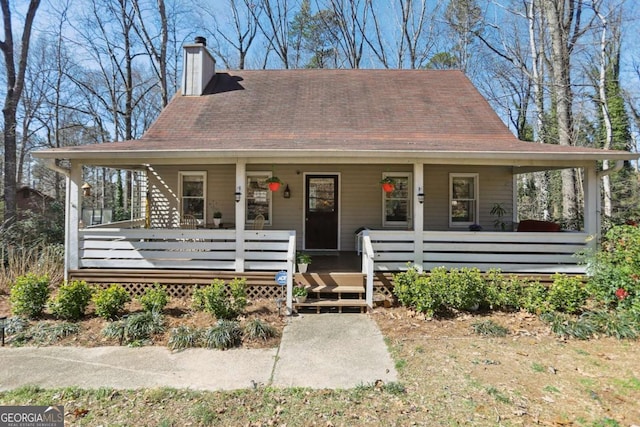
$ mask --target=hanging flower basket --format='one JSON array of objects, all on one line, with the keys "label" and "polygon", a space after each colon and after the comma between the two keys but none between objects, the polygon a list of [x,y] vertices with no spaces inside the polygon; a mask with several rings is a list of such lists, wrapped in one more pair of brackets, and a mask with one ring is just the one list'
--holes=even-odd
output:
[{"label": "hanging flower basket", "polygon": [[380,182],[382,184],[382,188],[386,193],[392,192],[395,188],[395,182],[392,178],[388,177],[384,177]]},{"label": "hanging flower basket", "polygon": [[274,192],[278,190],[281,184],[278,182],[272,182],[268,184],[270,190]]},{"label": "hanging flower basket", "polygon": [[273,192],[277,191],[280,187],[281,186],[281,182],[278,177],[269,177],[266,181],[270,190]]}]

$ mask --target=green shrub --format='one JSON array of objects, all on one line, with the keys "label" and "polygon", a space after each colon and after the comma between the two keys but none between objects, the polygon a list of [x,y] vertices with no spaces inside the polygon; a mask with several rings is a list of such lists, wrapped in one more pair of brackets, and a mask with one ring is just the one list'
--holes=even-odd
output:
[{"label": "green shrub", "polygon": [[183,325],[173,328],[170,332],[170,336],[168,342],[168,347],[172,350],[181,350],[200,346],[202,331],[198,328]]},{"label": "green shrub", "polygon": [[22,317],[14,316],[15,317],[10,317],[6,320],[5,327],[5,333],[8,335],[13,335],[23,331],[29,326],[28,320]]},{"label": "green shrub", "polygon": [[272,326],[264,322],[257,318],[254,318],[246,323],[244,329],[244,334],[250,339],[256,339],[267,340],[278,335],[278,331]]},{"label": "green shrub", "polygon": [[430,276],[425,276],[420,278],[416,283],[415,296],[413,304],[413,308],[417,311],[425,314],[430,317],[434,316],[437,313],[443,311],[444,307],[443,298],[443,290],[446,286],[446,281],[444,280],[442,275],[432,275]]},{"label": "green shrub", "polygon": [[50,294],[49,283],[49,279],[47,275],[37,276],[33,274],[26,274],[28,275],[18,277],[15,282],[11,287],[10,296],[10,300],[12,307],[12,314],[19,316],[25,315],[30,318],[34,318],[40,316],[44,309]]},{"label": "green shrub", "polygon": [[79,333],[80,329],[79,325],[72,323],[65,322],[57,323],[50,323],[42,321],[35,325],[19,332],[12,338],[12,345],[20,346],[28,343],[34,345],[50,345],[55,343],[65,337]]},{"label": "green shrub", "polygon": [[131,300],[130,296],[126,290],[119,284],[113,284],[108,288],[99,290],[93,294],[92,300],[95,305],[95,311],[97,315],[106,319],[113,319],[123,312],[125,304]]},{"label": "green shrub", "polygon": [[102,333],[106,338],[117,339],[121,346],[124,342],[125,337],[126,321],[124,320],[120,320],[118,321],[110,322],[103,328]]},{"label": "green shrub", "polygon": [[522,307],[529,312],[533,314],[540,314],[549,312],[551,310],[548,303],[547,298],[548,291],[546,287],[538,282],[534,282],[523,288]]},{"label": "green shrub", "polygon": [[598,310],[590,312],[584,313],[580,319],[591,324],[595,331],[602,334],[619,339],[637,339],[640,332],[640,324],[634,316],[629,310]]},{"label": "green shrub", "polygon": [[561,274],[555,274],[553,277],[553,282],[548,290],[547,299],[550,309],[557,311],[565,312],[571,314],[579,312],[585,304],[588,294],[580,276],[569,276]]},{"label": "green shrub", "polygon": [[486,286],[485,281],[478,269],[472,268],[453,269],[449,271],[444,267],[435,267],[428,275],[419,273],[412,266],[408,271],[394,275],[394,293],[402,304],[430,316],[446,309],[464,310],[475,309],[485,301]]},{"label": "green shrub", "polygon": [[485,301],[485,281],[478,268],[463,268],[459,269],[453,268],[449,270],[446,279],[446,287],[442,290],[444,291],[443,298],[445,303],[450,309],[463,310],[477,309],[481,303]]},{"label": "green shrub", "polygon": [[108,338],[113,338],[118,339],[121,345],[124,343],[129,344],[139,344],[149,339],[154,335],[164,332],[165,328],[164,318],[160,313],[154,312],[142,312],[126,317],[121,320],[109,323],[103,330],[103,335]]},{"label": "green shrub", "polygon": [[522,300],[525,284],[523,280],[518,277],[513,275],[509,276],[505,276],[499,269],[492,269],[487,272],[486,279],[486,285],[485,302],[488,308],[509,311],[515,311],[521,309]]},{"label": "green shrub", "polygon": [[640,228],[634,225],[613,226],[605,235],[600,250],[588,257],[588,271],[592,277],[588,284],[588,289],[591,295],[597,303],[607,306],[626,308],[633,306],[635,301],[640,298]]},{"label": "green shrub", "polygon": [[150,312],[156,312],[160,313],[165,307],[169,301],[169,297],[167,293],[165,288],[156,283],[153,287],[146,289],[144,293],[139,299],[139,301],[145,311]]},{"label": "green shrub", "polygon": [[407,307],[413,307],[415,303],[416,291],[416,284],[419,278],[424,277],[423,275],[419,274],[415,267],[409,267],[407,271],[399,273],[393,275],[393,292],[398,299],[399,303]]},{"label": "green shrub", "polygon": [[235,279],[230,282],[228,291],[226,284],[221,280],[217,279],[209,286],[195,291],[192,298],[193,304],[196,309],[203,310],[213,315],[218,319],[224,319],[229,320],[234,319],[244,312],[247,304],[246,293],[246,279]]},{"label": "green shrub", "polygon": [[541,315],[541,319],[549,324],[552,332],[562,337],[569,338],[569,337],[584,340],[591,338],[597,331],[597,329],[594,323],[583,317],[577,318],[566,313],[554,312],[546,312]]},{"label": "green shrub", "polygon": [[142,312],[127,317],[125,324],[125,339],[130,342],[135,341],[148,339],[153,335],[164,332],[165,329],[163,316],[157,312]]},{"label": "green shrub", "polygon": [[216,326],[207,329],[202,336],[203,344],[208,348],[220,349],[222,350],[240,346],[242,342],[242,330],[239,325],[238,322],[229,320],[222,319],[218,321]]},{"label": "green shrub", "polygon": [[51,302],[50,306],[54,315],[59,318],[71,320],[78,320],[84,316],[87,307],[91,299],[92,293],[92,289],[83,281],[73,281],[63,285],[59,288],[56,297]]}]

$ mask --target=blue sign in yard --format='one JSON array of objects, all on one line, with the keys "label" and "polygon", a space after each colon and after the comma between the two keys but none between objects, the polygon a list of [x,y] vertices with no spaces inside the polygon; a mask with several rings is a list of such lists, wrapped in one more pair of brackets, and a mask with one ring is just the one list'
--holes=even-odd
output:
[{"label": "blue sign in yard", "polygon": [[285,286],[287,283],[287,272],[285,271],[280,271],[276,273],[275,278],[276,283],[281,286]]}]

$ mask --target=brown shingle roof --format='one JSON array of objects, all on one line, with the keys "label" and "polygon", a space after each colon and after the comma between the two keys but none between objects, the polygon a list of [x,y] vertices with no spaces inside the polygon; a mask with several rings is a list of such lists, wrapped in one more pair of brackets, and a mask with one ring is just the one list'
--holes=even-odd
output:
[{"label": "brown shingle roof", "polygon": [[176,147],[229,149],[247,148],[280,149],[300,148],[329,149],[402,149],[414,144],[446,144],[455,140],[484,139],[515,140],[512,135],[485,101],[461,72],[362,70],[283,70],[277,71],[244,71],[218,74],[211,94],[196,98],[176,97],[142,139],[167,148]]},{"label": "brown shingle roof", "polygon": [[602,152],[594,149],[556,146],[522,142],[516,139],[464,74],[458,71],[412,70],[262,70],[219,72],[209,85],[205,95],[197,97],[175,96],[141,140],[62,149],[67,152],[116,151],[128,152],[141,151],[239,151],[284,150],[288,152],[300,150],[360,151],[483,152]]}]

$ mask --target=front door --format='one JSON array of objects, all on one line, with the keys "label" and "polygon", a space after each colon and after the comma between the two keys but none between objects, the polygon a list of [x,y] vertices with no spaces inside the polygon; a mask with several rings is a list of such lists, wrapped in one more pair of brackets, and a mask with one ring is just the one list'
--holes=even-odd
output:
[{"label": "front door", "polygon": [[307,175],[305,179],[306,198],[305,203],[305,249],[313,249],[338,250],[338,225],[339,221],[338,200],[338,175]]}]

